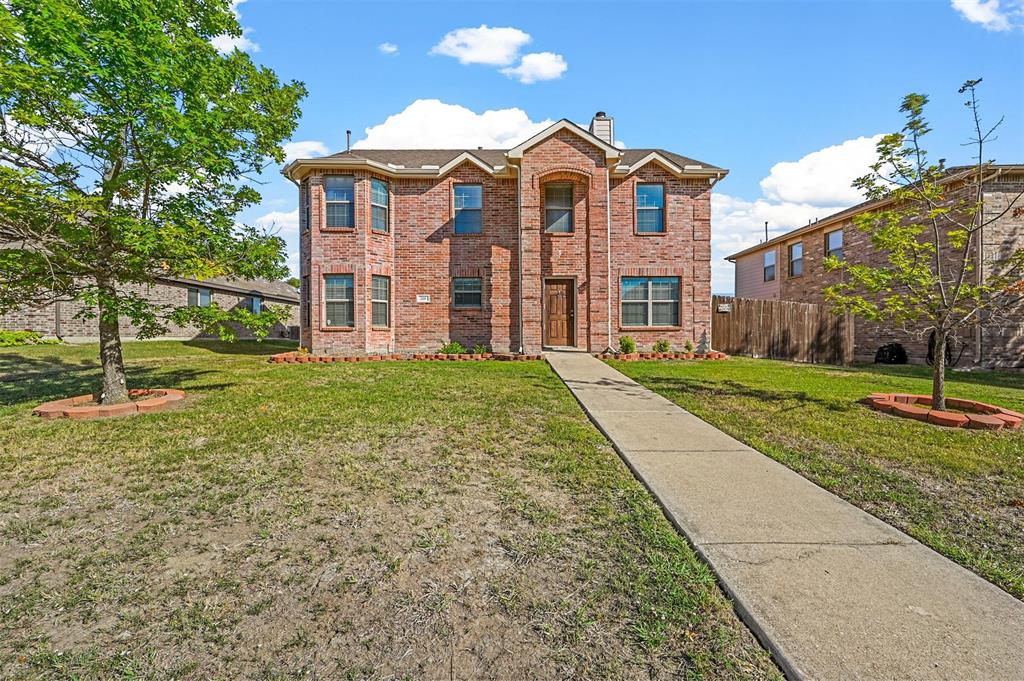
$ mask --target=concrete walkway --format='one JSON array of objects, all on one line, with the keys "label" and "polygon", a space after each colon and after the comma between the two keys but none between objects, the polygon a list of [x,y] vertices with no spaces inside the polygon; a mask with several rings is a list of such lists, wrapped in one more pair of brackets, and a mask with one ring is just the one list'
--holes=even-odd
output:
[{"label": "concrete walkway", "polygon": [[590,356],[579,352],[546,352],[547,360],[635,474],[654,493],[668,515],[718,575],[738,611],[791,678],[830,679],[1024,679],[1024,603],[888,525],[827,492],[778,463],[734,439]]}]

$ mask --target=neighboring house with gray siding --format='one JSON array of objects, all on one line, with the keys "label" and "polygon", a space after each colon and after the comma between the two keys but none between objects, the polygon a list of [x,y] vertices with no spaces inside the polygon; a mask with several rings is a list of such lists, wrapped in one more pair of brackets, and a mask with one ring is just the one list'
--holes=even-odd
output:
[{"label": "neighboring house with gray siding", "polygon": [[[224,309],[232,309],[240,306],[256,312],[266,305],[286,306],[290,311],[289,319],[271,330],[269,338],[297,338],[299,294],[296,289],[284,282],[237,280],[218,277],[205,280],[197,280],[167,277],[152,285],[130,285],[123,287],[123,291],[136,293],[159,305],[174,307],[217,304]],[[88,342],[98,340],[98,320],[85,318],[79,314],[83,308],[82,303],[65,301],[23,308],[0,315],[0,330],[27,330],[73,342]],[[171,325],[162,339],[189,339],[205,337],[197,328]],[[126,319],[122,317],[120,329],[123,339],[134,338],[138,330]],[[251,331],[237,326],[238,338],[252,338]]]}]

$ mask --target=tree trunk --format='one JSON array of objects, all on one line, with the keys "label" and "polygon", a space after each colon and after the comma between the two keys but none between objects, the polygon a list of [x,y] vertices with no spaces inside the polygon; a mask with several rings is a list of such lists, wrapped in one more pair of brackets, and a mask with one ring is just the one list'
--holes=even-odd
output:
[{"label": "tree trunk", "polygon": [[126,402],[129,398],[122,353],[122,344],[120,336],[117,311],[109,308],[108,298],[116,295],[113,287],[100,283],[101,293],[99,303],[99,320],[100,358],[103,371],[103,384],[100,396],[100,403],[106,405]]},{"label": "tree trunk", "polygon": [[932,408],[938,410],[945,410],[946,406],[945,401],[945,381],[946,361],[945,356],[948,339],[946,333],[942,332],[936,331],[934,344],[932,400]]}]

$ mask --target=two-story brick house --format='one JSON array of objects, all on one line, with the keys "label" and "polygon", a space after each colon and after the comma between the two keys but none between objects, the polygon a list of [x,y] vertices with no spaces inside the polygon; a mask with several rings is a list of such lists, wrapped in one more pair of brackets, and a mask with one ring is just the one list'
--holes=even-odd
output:
[{"label": "two-story brick house", "polygon": [[565,346],[602,351],[627,333],[646,346],[663,337],[678,346],[710,329],[710,193],[726,170],[660,149],[620,149],[614,146],[613,121],[599,111],[588,130],[563,119],[512,149],[400,150],[352,150],[326,157],[292,161],[282,172],[300,187],[301,344],[317,354],[434,351],[447,340],[486,345],[496,351],[536,353],[544,347]]},{"label": "two-story brick house", "polygon": [[[886,264],[886,255],[874,249],[867,234],[854,226],[854,217],[865,212],[882,208],[889,200],[877,200],[862,203],[728,256],[735,265],[735,295],[741,298],[769,298],[810,303],[825,303],[824,288],[841,280],[842,271],[825,269],[825,258],[832,254],[851,262],[880,266]],[[982,181],[985,221],[994,220],[979,236],[980,247],[972,250],[973,276],[984,278],[1014,251],[1024,248],[1024,203],[1020,198],[1024,188],[1024,164],[992,164],[985,167]],[[1024,368],[1024,306],[1005,310],[1005,317],[976,328],[960,341],[963,349],[956,352],[959,365],[995,368]],[[854,337],[854,354],[857,361],[872,361],[879,346],[898,341],[905,347],[910,363],[925,363],[928,352],[928,335],[887,322],[874,323],[856,320]],[[973,167],[951,168],[943,183],[951,194],[965,189],[967,180],[975,183]]]}]

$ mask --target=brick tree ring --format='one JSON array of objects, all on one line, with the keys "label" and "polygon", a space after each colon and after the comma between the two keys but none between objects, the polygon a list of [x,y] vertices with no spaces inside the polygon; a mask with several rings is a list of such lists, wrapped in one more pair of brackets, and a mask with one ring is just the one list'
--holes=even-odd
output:
[{"label": "brick tree ring", "polygon": [[36,407],[32,413],[37,416],[50,419],[57,418],[88,419],[162,411],[172,404],[184,399],[185,395],[184,391],[173,389],[133,389],[129,391],[130,402],[108,405],[97,404],[93,395],[82,395],[44,403]]},{"label": "brick tree ring", "polygon": [[864,400],[872,409],[900,417],[913,419],[946,427],[963,427],[982,430],[1019,430],[1024,420],[1024,414],[993,405],[972,400],[953,398],[946,398],[946,406],[961,411],[955,412],[931,409],[932,401],[931,396],[897,393],[873,393]]}]

